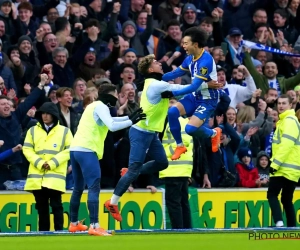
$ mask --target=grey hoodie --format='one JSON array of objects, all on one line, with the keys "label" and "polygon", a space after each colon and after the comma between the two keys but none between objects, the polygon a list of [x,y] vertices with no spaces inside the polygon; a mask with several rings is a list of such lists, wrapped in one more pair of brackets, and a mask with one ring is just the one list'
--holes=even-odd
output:
[{"label": "grey hoodie", "polygon": [[[270,163],[270,158],[265,151],[260,151],[257,155],[257,166],[256,166],[258,170],[259,174],[259,176],[261,180],[267,178],[265,179],[269,179],[269,171],[270,165],[271,161]],[[266,168],[262,168],[259,164],[259,161],[261,157],[262,157],[265,156],[268,158],[269,163],[267,167]],[[268,187],[268,184],[262,184],[262,187]]]}]

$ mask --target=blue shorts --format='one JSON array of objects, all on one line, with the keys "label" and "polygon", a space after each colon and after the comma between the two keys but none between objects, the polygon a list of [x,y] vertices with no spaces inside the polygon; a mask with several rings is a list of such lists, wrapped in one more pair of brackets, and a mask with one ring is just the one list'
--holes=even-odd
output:
[{"label": "blue shorts", "polygon": [[193,116],[193,115],[197,117],[201,120],[209,122],[208,121],[209,119],[214,112],[217,106],[218,100],[204,99],[200,99],[199,97],[192,95],[194,94],[189,94],[187,95],[186,95],[181,99],[179,101],[184,107],[186,112],[186,116],[189,117]]}]

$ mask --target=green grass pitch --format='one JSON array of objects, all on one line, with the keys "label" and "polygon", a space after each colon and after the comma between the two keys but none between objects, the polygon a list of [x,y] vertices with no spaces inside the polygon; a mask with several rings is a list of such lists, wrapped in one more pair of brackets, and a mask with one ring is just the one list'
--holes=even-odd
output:
[{"label": "green grass pitch", "polygon": [[197,250],[201,249],[210,250],[247,250],[264,249],[277,250],[287,249],[291,250],[295,249],[299,249],[300,244],[300,240],[249,240],[248,233],[205,233],[203,234],[171,234],[127,235],[119,235],[117,234],[111,237],[105,237],[82,235],[50,236],[36,236],[14,237],[0,237],[0,243],[1,249],[10,250],[33,250],[37,249],[48,250],[66,250],[97,249],[133,250]]}]

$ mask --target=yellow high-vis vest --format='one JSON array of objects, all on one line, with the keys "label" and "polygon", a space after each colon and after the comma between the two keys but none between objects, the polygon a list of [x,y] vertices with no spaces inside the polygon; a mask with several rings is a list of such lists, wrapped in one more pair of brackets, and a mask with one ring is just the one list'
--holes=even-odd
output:
[{"label": "yellow high-vis vest", "polygon": [[94,113],[95,107],[102,101],[95,101],[86,107],[85,111],[84,111],[79,123],[77,131],[71,144],[71,147],[80,147],[88,149],[96,153],[99,160],[102,159],[104,150],[104,142],[108,132],[108,127],[104,124],[97,124],[94,118]]},{"label": "yellow high-vis vest", "polygon": [[[73,137],[70,129],[58,124],[47,134],[47,133],[38,122],[38,124],[30,128],[27,132],[23,147],[23,153],[30,164],[27,178],[24,190],[30,191],[31,190],[39,190],[43,187],[64,192],[66,189],[66,182],[67,164],[70,158],[69,148]],[[46,161],[50,167],[50,170],[43,169],[42,166]]]},{"label": "yellow high-vis vest", "polygon": [[276,125],[276,129],[273,136],[272,146],[272,150],[271,167],[277,170],[274,175],[270,175],[270,177],[282,176],[294,182],[298,182],[300,175],[300,125],[296,116],[294,110],[288,110],[279,115],[279,120]]},{"label": "yellow high-vis vest", "polygon": [[151,131],[158,132],[162,132],[164,127],[165,120],[167,115],[169,103],[169,99],[165,98],[162,98],[159,103],[155,104],[151,104],[148,99],[146,94],[148,89],[151,82],[155,80],[156,79],[150,78],[145,80],[145,82],[141,97],[140,106],[141,107],[143,108],[143,112],[147,115],[146,119],[139,122],[135,125],[137,126],[144,129]]},{"label": "yellow high-vis vest", "polygon": [[193,168],[193,138],[185,132],[185,127],[189,120],[181,117],[179,119],[181,126],[181,133],[183,142],[187,149],[186,153],[181,155],[181,156],[178,160],[172,161],[171,158],[177,145],[170,131],[169,124],[167,124],[163,138],[162,143],[166,153],[169,163],[168,168],[164,170],[159,172],[159,178],[172,177],[191,177],[192,172]]}]

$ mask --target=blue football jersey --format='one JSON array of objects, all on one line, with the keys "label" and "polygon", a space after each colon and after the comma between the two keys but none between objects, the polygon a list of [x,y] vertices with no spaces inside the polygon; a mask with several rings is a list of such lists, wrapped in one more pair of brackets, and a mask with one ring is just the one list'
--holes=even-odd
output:
[{"label": "blue football jersey", "polygon": [[[187,71],[189,71],[191,75],[192,81],[196,78],[202,79],[203,81],[208,82],[212,80],[217,81],[217,70],[215,62],[213,58],[207,51],[203,50],[203,52],[198,58],[194,59],[192,55],[186,57],[184,61],[180,67],[180,69]],[[218,99],[219,97],[219,91],[215,89],[208,89],[206,83],[205,85],[201,84],[197,90],[195,91],[195,95],[196,95],[200,97],[201,95],[203,99]]]}]

